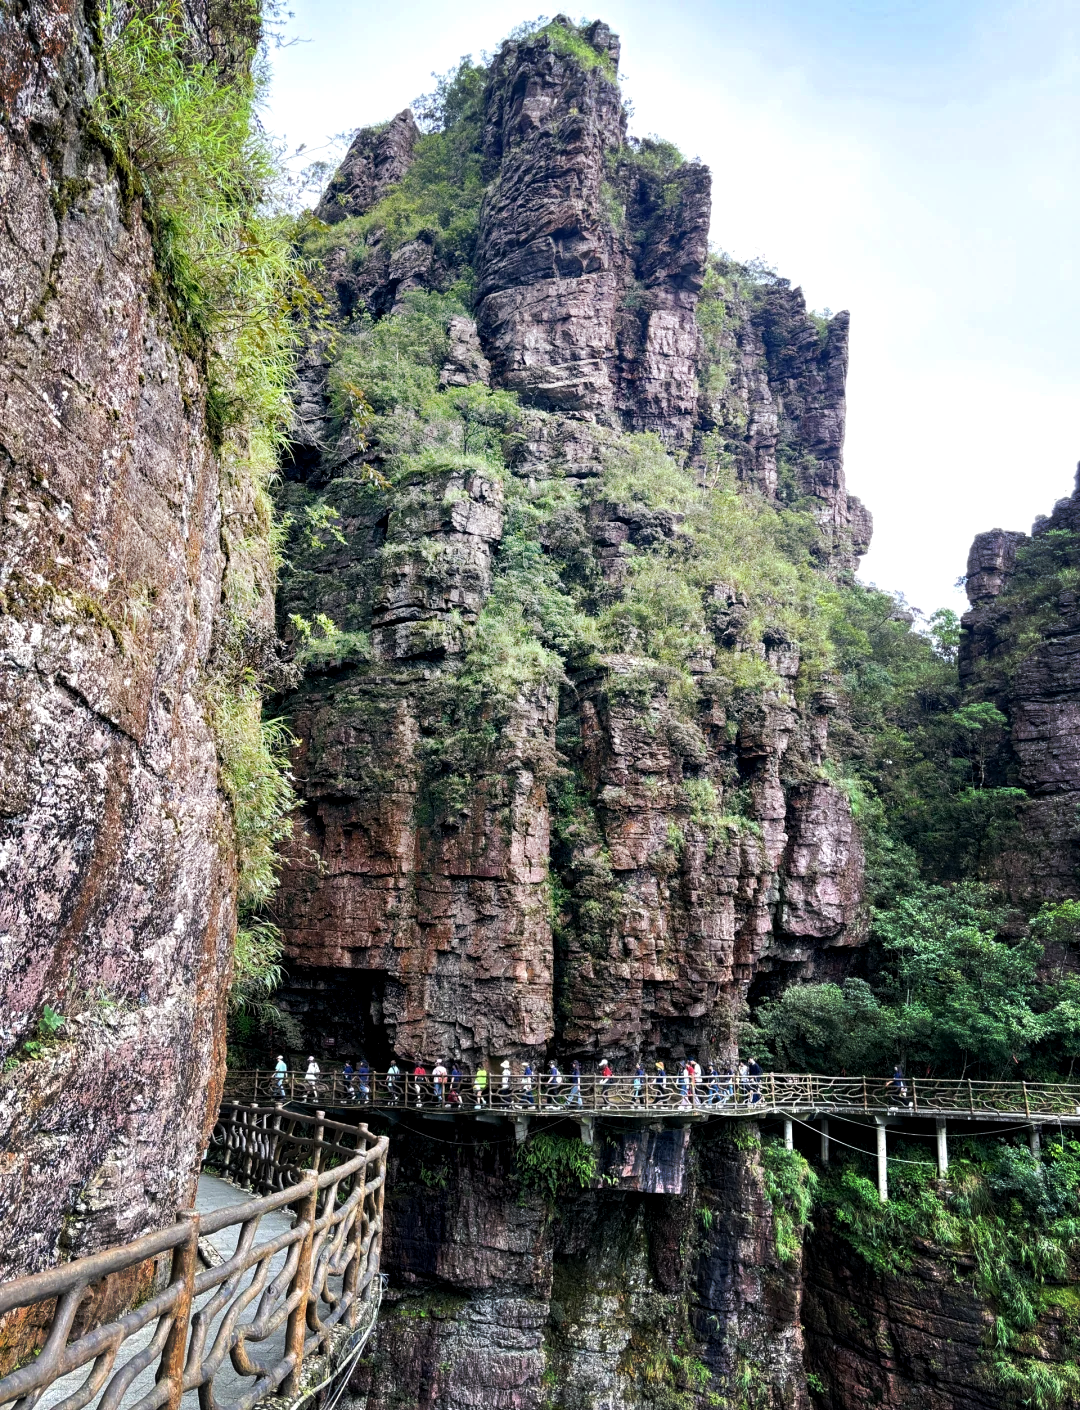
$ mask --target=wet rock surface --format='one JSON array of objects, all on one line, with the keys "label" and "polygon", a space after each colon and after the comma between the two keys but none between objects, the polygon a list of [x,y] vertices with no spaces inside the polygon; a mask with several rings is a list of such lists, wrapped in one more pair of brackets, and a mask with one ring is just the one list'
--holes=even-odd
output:
[{"label": "wet rock surface", "polygon": [[[156,278],[148,233],[86,131],[87,106],[97,83],[92,37],[81,7],[34,1],[0,17],[0,191],[5,217],[0,235],[0,1017],[0,1054],[10,1058],[0,1084],[0,1202],[5,1212],[0,1277],[41,1268],[167,1223],[189,1200],[224,1059],[223,1010],[234,922],[235,873],[201,688],[223,576],[218,470],[202,417],[202,389],[195,366],[177,352],[152,292]],[[46,1003],[68,1020],[57,1040],[30,1051]]]}]

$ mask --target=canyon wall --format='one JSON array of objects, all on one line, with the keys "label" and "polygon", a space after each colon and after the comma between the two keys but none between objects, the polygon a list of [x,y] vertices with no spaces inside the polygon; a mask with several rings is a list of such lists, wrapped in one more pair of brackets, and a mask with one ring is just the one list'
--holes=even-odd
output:
[{"label": "canyon wall", "polygon": [[[801,976],[841,973],[865,934],[861,844],[847,796],[829,764],[829,721],[838,693],[804,653],[797,594],[845,577],[868,545],[869,515],[845,490],[842,457],[848,318],[808,315],[801,292],[770,272],[756,277],[707,254],[711,175],[661,142],[631,143],[615,76],[619,42],[601,22],[581,30],[561,18],[540,32],[507,42],[482,74],[463,65],[435,130],[420,132],[410,111],[357,136],[321,202],[305,248],[329,315],[307,346],[279,506],[292,522],[278,628],[295,643],[305,678],[281,704],[295,734],[299,809],[277,905],[290,971],[277,997],[323,1064],[364,1053],[373,1062],[581,1061],[731,1057],[744,998]],[[376,1355],[352,1385],[366,1405],[684,1405],[753,1385],[762,1405],[804,1406],[797,1270],[780,1264],[758,1148],[688,1134],[675,1155],[626,1150],[627,1134],[599,1153],[613,1184],[549,1202],[519,1187],[512,1148],[483,1126],[450,1145],[395,1127],[384,1261],[390,1288]],[[446,220],[425,192],[436,179],[477,196]],[[787,523],[807,547],[799,571],[776,545]],[[684,634],[668,649],[652,604],[660,596]],[[743,562],[777,579],[767,590],[742,581]]]},{"label": "canyon wall", "polygon": [[[220,602],[223,567],[220,470],[206,430],[202,374],[175,344],[143,215],[90,130],[90,106],[101,85],[100,36],[91,8],[55,0],[34,0],[0,15],[0,304],[0,978],[0,1207],[4,1212],[0,1276],[31,1271],[141,1233],[188,1205],[224,1060],[224,1010],[235,916],[235,865],[202,688]],[[211,31],[209,16],[194,5],[191,22]]]}]

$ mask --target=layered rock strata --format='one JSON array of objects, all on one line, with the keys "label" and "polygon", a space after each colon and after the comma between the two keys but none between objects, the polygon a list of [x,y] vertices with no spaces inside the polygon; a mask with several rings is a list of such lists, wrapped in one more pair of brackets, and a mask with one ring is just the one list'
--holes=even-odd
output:
[{"label": "layered rock strata", "polygon": [[[94,38],[82,7],[36,0],[0,17],[0,188],[5,217],[0,234],[0,922],[0,1150],[0,1208],[4,1209],[0,1277],[31,1271],[141,1233],[188,1204],[224,1059],[223,1009],[234,926],[235,871],[202,689],[223,575],[218,464],[207,437],[199,372],[176,348],[160,303],[149,234],[87,130],[88,106],[99,84]],[[42,1021],[46,1005],[65,1020],[58,1036]]]},{"label": "layered rock strata", "polygon": [[971,608],[963,618],[959,677],[969,693],[991,699],[1008,717],[1008,747],[998,766],[1002,783],[1018,784],[1030,797],[1020,810],[1021,843],[1007,847],[997,866],[1014,900],[1024,906],[1075,895],[1080,884],[1080,832],[1076,820],[1080,773],[1080,601],[1071,586],[1066,586],[1049,601],[1030,602],[1031,572],[1027,570],[1028,593],[1017,592],[1017,554],[1047,555],[1046,574],[1068,568],[1080,558],[1080,486],[1072,496],[1058,501],[1051,515],[1037,520],[1030,535],[997,529],[976,536],[968,558],[966,586]]}]

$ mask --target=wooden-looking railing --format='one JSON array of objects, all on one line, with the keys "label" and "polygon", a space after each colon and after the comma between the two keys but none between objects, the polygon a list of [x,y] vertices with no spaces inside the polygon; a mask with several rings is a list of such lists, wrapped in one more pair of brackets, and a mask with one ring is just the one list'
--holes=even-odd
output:
[{"label": "wooden-looking railing", "polygon": [[[321,1114],[287,1113],[274,1106],[240,1108],[226,1101],[213,1135],[210,1160],[260,1194],[248,1201],[202,1214],[184,1210],[169,1227],[106,1251],[0,1285],[0,1316],[43,1304],[47,1334],[38,1354],[0,1380],[0,1405],[32,1410],[47,1393],[52,1410],[176,1409],[187,1392],[205,1410],[246,1410],[277,1389],[294,1398],[302,1389],[305,1361],[329,1352],[373,1323],[379,1296],[379,1264],[388,1141],[359,1126],[325,1120]],[[108,1278],[165,1255],[169,1263],[168,1282],[133,1310],[70,1338],[79,1307]],[[260,1223],[275,1211],[292,1211],[291,1228],[264,1235]],[[232,1253],[215,1252],[210,1237],[236,1228]],[[215,1392],[227,1362],[231,1367],[228,1399]]]},{"label": "wooden-looking railing", "polygon": [[308,1080],[302,1071],[233,1070],[227,1075],[226,1092],[237,1100],[273,1100],[301,1106],[376,1109],[433,1109],[471,1114],[478,1110],[526,1112],[580,1111],[632,1115],[692,1110],[719,1115],[755,1115],[790,1112],[850,1114],[892,1112],[959,1117],[1080,1118],[1080,1083],[1059,1084],[904,1077],[901,1087],[893,1078],[877,1076],[840,1077],[769,1073],[754,1078],[725,1074],[692,1082],[675,1072],[613,1075],[583,1074],[577,1079],[563,1069],[554,1084],[545,1070],[526,1078],[518,1068],[504,1085],[500,1071],[491,1072],[478,1089],[474,1073],[463,1074],[452,1089],[448,1080],[437,1088],[430,1071],[420,1079],[408,1074],[366,1073],[345,1077],[340,1070]]}]

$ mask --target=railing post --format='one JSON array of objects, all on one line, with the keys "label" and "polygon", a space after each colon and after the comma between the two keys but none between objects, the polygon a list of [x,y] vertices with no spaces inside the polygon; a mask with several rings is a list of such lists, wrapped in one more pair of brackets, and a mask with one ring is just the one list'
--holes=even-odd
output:
[{"label": "railing post", "polygon": [[1026,1081],[1021,1084],[1022,1085],[1025,1115],[1030,1117],[1030,1110],[1028,1090]]},{"label": "railing post", "polygon": [[916,1086],[916,1080],[913,1076],[911,1080],[912,1093],[913,1113],[917,1114],[918,1110],[918,1102]]},{"label": "railing post", "polygon": [[297,1266],[289,1291],[290,1299],[296,1292],[300,1294],[288,1318],[286,1333],[286,1354],[292,1358],[292,1366],[283,1386],[283,1393],[290,1398],[297,1396],[300,1388],[312,1270],[312,1253],[314,1229],[317,1218],[318,1192],[318,1178],[325,1113],[318,1110],[315,1114],[318,1124],[313,1135],[311,1178],[313,1187],[301,1204],[298,1219],[307,1225],[301,1247]]},{"label": "railing post", "polygon": [[969,1110],[972,1115],[974,1114],[973,1091],[971,1079],[966,1079],[968,1092],[969,1104]]},{"label": "railing post", "polygon": [[865,1076],[863,1076],[862,1081],[864,1111],[868,1111],[868,1097],[867,1080]]},{"label": "railing post", "polygon": [[171,1316],[171,1325],[156,1375],[156,1384],[167,1383],[167,1399],[164,1403],[164,1410],[179,1410],[183,1391],[183,1379],[186,1359],[190,1318],[197,1259],[200,1216],[195,1210],[179,1210],[176,1218],[189,1226],[183,1243],[174,1248],[172,1257],[171,1284],[179,1289]]},{"label": "railing post", "polygon": [[[769,1073],[770,1087],[770,1107],[776,1108],[776,1092],[775,1073]],[[786,1138],[790,1133],[790,1121],[787,1121],[785,1129]],[[790,1144],[786,1144],[788,1149],[792,1148]]]}]

